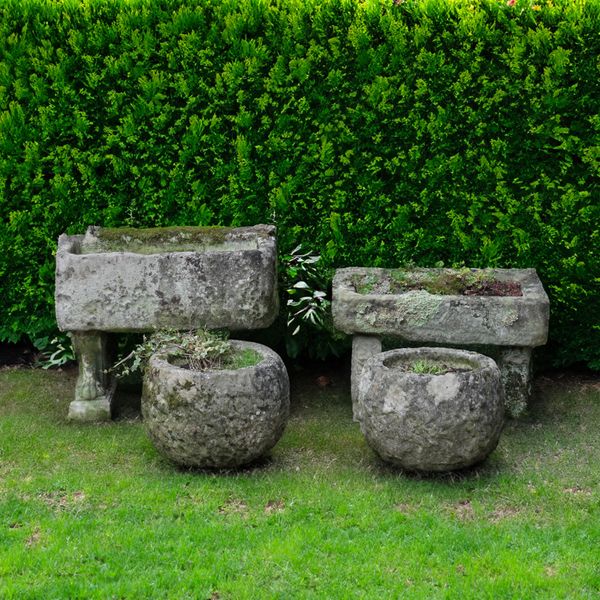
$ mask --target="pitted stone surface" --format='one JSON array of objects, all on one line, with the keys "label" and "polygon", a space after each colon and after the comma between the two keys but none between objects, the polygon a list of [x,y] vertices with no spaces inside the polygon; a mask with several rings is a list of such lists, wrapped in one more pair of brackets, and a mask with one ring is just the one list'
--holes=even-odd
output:
[{"label": "pitted stone surface", "polygon": [[177,464],[205,468],[232,468],[248,463],[260,457],[275,445],[284,431],[289,411],[289,379],[281,357],[267,347],[252,342],[232,341],[236,349],[252,348],[262,356],[262,361],[257,365],[234,370],[195,371],[171,365],[164,355],[155,355],[151,358],[144,382],[142,401],[142,413],[146,427],[154,444],[159,451]]},{"label": "pitted stone surface", "polygon": [[526,411],[531,385],[531,355],[532,353],[530,348],[503,348],[499,354],[497,362],[500,369],[504,389],[506,409],[511,416],[520,416]]},{"label": "pitted stone surface", "polygon": [[[436,471],[452,470],[467,467],[483,460],[497,445],[503,424],[504,407],[499,369],[493,360],[477,353],[444,348],[416,348],[393,350],[375,355],[364,365],[359,384],[358,399],[361,429],[369,444],[383,459],[409,470]],[[442,363],[465,370],[436,375],[416,373],[404,370],[403,366],[420,360],[435,363]]]},{"label": "pitted stone surface", "polygon": [[237,330],[259,329],[269,326],[277,316],[278,307],[275,227],[259,225],[245,228],[218,228],[218,236],[204,228],[186,228],[147,250],[135,236],[135,229],[114,239],[108,244],[102,237],[100,228],[90,228],[85,236],[60,236],[56,260],[56,315],[60,330],[77,331],[149,331],[163,328],[188,329],[203,327]]},{"label": "pitted stone surface", "polygon": [[[462,296],[432,294],[424,290],[418,290],[387,294],[359,293],[354,286],[355,279],[366,277],[381,281],[390,275],[390,269],[364,268],[337,269],[333,284],[333,315],[335,327],[346,333],[398,337],[411,342],[456,345],[467,345],[472,344],[523,347],[535,347],[546,343],[548,330],[549,306],[548,298],[534,269],[494,269],[487,271],[500,281],[514,281],[521,285],[523,296]],[[436,269],[420,269],[435,276]]]},{"label": "pitted stone surface", "polygon": [[365,336],[357,335],[353,336],[352,345],[351,372],[351,396],[354,421],[359,421],[358,388],[363,366],[373,356],[382,351],[382,344],[379,338],[372,336]]}]

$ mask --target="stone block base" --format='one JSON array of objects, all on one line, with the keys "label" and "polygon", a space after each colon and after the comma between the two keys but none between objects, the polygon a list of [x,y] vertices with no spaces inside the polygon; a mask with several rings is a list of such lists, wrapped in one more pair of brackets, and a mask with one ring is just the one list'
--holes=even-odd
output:
[{"label": "stone block base", "polygon": [[505,402],[505,406],[507,414],[514,418],[522,416],[526,411],[531,388],[531,356],[532,350],[529,348],[508,348],[500,351],[497,362],[501,372],[501,377],[504,390]]},{"label": "stone block base", "polygon": [[79,401],[75,400],[70,403],[68,417],[69,421],[86,422],[106,421],[111,419],[111,402],[109,398],[102,398],[97,400],[87,401]]}]

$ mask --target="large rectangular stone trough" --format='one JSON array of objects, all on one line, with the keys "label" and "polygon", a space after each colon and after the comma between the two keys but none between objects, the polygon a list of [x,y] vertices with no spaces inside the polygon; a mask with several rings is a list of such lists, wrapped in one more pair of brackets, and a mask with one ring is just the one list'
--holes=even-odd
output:
[{"label": "large rectangular stone trough", "polygon": [[113,385],[105,371],[110,367],[109,342],[106,334],[112,332],[141,332],[167,328],[185,330],[201,327],[252,330],[269,326],[277,316],[278,304],[276,269],[277,252],[274,226],[258,225],[253,227],[230,228],[218,227],[181,227],[146,229],[106,229],[91,226],[84,235],[60,235],[56,260],[56,318],[61,330],[71,332],[80,365],[75,401],[70,405],[70,418],[84,420],[109,418]]},{"label": "large rectangular stone trough", "polygon": [[[511,414],[517,415],[525,409],[528,395],[531,349],[546,343],[548,330],[549,308],[548,298],[534,269],[489,269],[483,270],[346,268],[337,271],[333,283],[333,317],[336,328],[353,335],[352,377],[353,403],[356,399],[358,379],[365,361],[375,353],[381,351],[383,339],[391,340],[392,345],[433,345],[482,350],[496,359],[502,372],[507,408]],[[479,295],[476,290],[484,282],[492,282],[495,287],[505,285],[517,295]],[[471,295],[455,293],[451,290],[471,281]]]}]

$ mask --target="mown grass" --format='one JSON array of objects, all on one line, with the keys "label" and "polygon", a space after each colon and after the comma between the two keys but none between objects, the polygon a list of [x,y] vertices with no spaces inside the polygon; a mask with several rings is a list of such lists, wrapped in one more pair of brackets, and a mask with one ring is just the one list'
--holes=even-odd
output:
[{"label": "mown grass", "polygon": [[409,475],[384,466],[368,448],[352,418],[345,374],[333,374],[333,385],[321,389],[315,382],[316,374],[293,374],[292,416],[285,434],[267,462],[236,473],[216,474],[180,471],[158,456],[145,435],[140,419],[130,417],[100,426],[68,424],[65,419],[74,384],[74,373],[10,368],[0,372],[0,598],[214,598],[597,598],[600,590],[600,386],[599,382],[554,378],[539,381],[529,418],[508,424],[497,450],[484,465],[467,473],[432,477]]}]

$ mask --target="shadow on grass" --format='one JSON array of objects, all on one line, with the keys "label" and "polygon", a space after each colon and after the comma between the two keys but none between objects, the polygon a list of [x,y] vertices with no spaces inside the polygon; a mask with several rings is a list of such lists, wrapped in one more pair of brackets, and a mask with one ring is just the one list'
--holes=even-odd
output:
[{"label": "shadow on grass", "polygon": [[271,455],[266,455],[244,465],[238,467],[224,468],[214,468],[186,467],[174,464],[164,458],[165,463],[176,469],[177,473],[187,474],[213,476],[225,478],[233,478],[241,476],[249,476],[270,470],[276,463]]},{"label": "shadow on grass", "polygon": [[503,472],[502,459],[495,454],[493,454],[485,460],[477,464],[461,469],[450,471],[422,471],[405,469],[387,462],[380,458],[374,451],[371,465],[376,474],[384,478],[388,478],[401,477],[411,481],[421,481],[446,485],[460,485],[471,482],[480,482],[493,479]]},{"label": "shadow on grass", "polygon": [[[600,378],[593,376],[582,378],[567,372],[538,377],[528,413],[518,420],[508,420],[497,449],[483,463],[451,473],[407,471],[384,462],[367,445],[352,417],[349,389],[349,371],[346,365],[324,366],[317,370],[292,372],[291,417],[284,436],[272,455],[237,469],[178,469],[166,459],[155,457],[161,469],[226,478],[250,477],[256,474],[269,474],[291,471],[329,473],[336,469],[346,470],[351,475],[362,470],[384,480],[402,479],[447,487],[491,484],[499,478],[510,478],[532,469],[541,470],[545,464],[552,465],[554,477],[560,475],[559,469],[576,471],[583,475],[586,471],[585,462],[590,460],[596,442],[594,425],[600,413]],[[72,369],[61,373],[27,369],[8,373],[4,377],[10,382],[11,392],[6,394],[5,414],[32,411],[35,405],[35,414],[63,426],[75,379],[75,373]],[[117,389],[113,423],[138,425],[141,420],[141,386],[121,386]],[[46,403],[34,405],[29,399],[40,389],[52,390]],[[69,426],[68,431],[73,432],[82,428]],[[91,431],[99,426],[95,424],[84,430]],[[112,423],[105,423],[102,428],[110,427]]]}]

